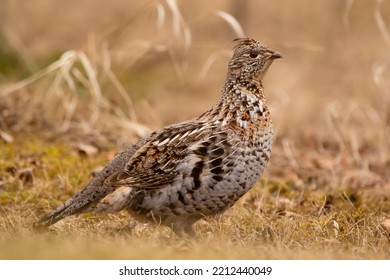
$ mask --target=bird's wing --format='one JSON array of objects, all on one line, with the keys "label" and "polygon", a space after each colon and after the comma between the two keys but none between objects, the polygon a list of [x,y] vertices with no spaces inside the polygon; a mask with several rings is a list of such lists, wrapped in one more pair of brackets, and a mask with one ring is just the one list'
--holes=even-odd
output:
[{"label": "bird's wing", "polygon": [[42,218],[36,223],[36,227],[47,227],[67,216],[84,212],[97,211],[96,204],[105,204],[104,199],[109,200],[112,195],[123,186],[135,188],[152,188],[156,189],[172,182],[179,173],[192,171],[178,169],[178,165],[191,166],[194,172],[199,172],[195,163],[195,167],[191,164],[191,160],[198,161],[209,161],[227,154],[230,146],[227,140],[227,132],[216,126],[211,125],[201,121],[189,121],[164,128],[139,141],[133,146],[118,155],[93,179],[80,191],[62,205]]},{"label": "bird's wing", "polygon": [[[178,165],[195,157],[209,157],[208,152],[219,148],[214,146],[222,141],[228,146],[226,139],[228,133],[220,130],[219,126],[207,125],[203,122],[190,121],[168,127],[151,135],[146,143],[137,150],[126,165],[125,169],[110,176],[105,183],[112,186],[117,187],[125,185],[130,187],[139,188],[160,188],[166,184],[171,183],[178,174]],[[220,151],[223,155],[226,151],[222,149]]]}]

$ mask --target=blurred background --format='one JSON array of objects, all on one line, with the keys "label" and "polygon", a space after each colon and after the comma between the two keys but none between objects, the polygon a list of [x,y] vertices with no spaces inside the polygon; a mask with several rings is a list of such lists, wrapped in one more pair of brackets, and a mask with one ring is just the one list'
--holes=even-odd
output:
[{"label": "blurred background", "polygon": [[[233,46],[232,39],[241,36],[253,37],[282,53],[284,58],[275,62],[264,81],[266,95],[271,108],[277,137],[276,144],[291,163],[299,157],[299,148],[305,156],[311,150],[322,155],[339,156],[339,160],[371,170],[374,162],[379,166],[390,165],[390,32],[390,1],[340,0],[312,1],[308,0],[242,1],[190,1],[70,0],[49,0],[17,1],[1,0],[0,6],[0,130],[5,140],[21,133],[31,133],[44,137],[81,137],[88,142],[98,143],[108,141],[120,147],[133,142],[153,129],[196,116],[214,104],[219,98]],[[380,175],[388,181],[389,174],[383,171]]]},{"label": "blurred background", "polygon": [[[194,1],[174,0],[135,1],[131,0],[0,0],[0,248],[0,258],[142,258],[288,258],[339,258],[345,251],[347,260],[359,257],[365,259],[389,258],[390,214],[390,1],[382,0],[239,0]],[[274,62],[264,80],[265,94],[272,113],[275,136],[270,162],[261,181],[222,219],[211,219],[196,228],[201,234],[192,247],[186,243],[162,242],[159,233],[165,231],[146,227],[121,229],[129,220],[125,213],[103,217],[86,216],[55,225],[59,235],[43,235],[32,232],[31,225],[41,216],[73,195],[89,178],[119,150],[159,127],[198,116],[219,100],[233,46],[233,39],[243,36],[252,37],[283,54],[283,58]],[[310,250],[302,256],[302,249]]]}]

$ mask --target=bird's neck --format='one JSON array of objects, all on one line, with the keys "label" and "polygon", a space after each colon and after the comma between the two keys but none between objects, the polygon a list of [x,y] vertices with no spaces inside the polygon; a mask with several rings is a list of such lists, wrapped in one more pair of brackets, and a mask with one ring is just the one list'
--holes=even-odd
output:
[{"label": "bird's neck", "polygon": [[233,101],[239,105],[243,102],[245,103],[248,98],[252,100],[257,100],[265,103],[265,97],[263,91],[263,87],[261,81],[244,79],[236,78],[238,79],[227,79],[224,86],[222,93],[222,101],[226,100],[230,103]]},{"label": "bird's neck", "polygon": [[234,80],[228,79],[225,83],[220,101],[208,111],[199,117],[199,119],[207,120],[217,124],[218,123],[224,126],[240,129],[245,129],[249,126],[265,127],[271,125],[270,113],[265,98],[261,82],[255,81],[242,80],[238,79]]}]

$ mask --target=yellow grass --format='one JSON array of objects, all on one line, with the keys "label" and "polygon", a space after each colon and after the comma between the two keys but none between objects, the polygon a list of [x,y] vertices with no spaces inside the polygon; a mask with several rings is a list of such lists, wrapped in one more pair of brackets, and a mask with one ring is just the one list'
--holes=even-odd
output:
[{"label": "yellow grass", "polygon": [[[281,259],[390,259],[390,230],[386,223],[390,218],[390,120],[389,1],[381,1],[242,1],[238,2],[218,1],[213,2],[153,1],[142,4],[138,1],[61,1],[38,0],[34,1],[8,1],[0,3],[2,36],[6,41],[0,40],[1,66],[14,71],[0,71],[0,259]],[[107,216],[89,215],[68,218],[53,226],[49,232],[35,232],[31,225],[40,216],[66,200],[87,182],[93,169],[106,163],[115,152],[156,128],[198,115],[213,104],[219,97],[232,47],[231,40],[242,32],[265,43],[283,54],[284,60],[274,63],[265,80],[266,96],[271,107],[276,136],[270,163],[264,176],[250,192],[222,217],[199,222],[196,226],[198,237],[194,240],[179,240],[165,228],[129,223],[130,217],[125,213]]]}]

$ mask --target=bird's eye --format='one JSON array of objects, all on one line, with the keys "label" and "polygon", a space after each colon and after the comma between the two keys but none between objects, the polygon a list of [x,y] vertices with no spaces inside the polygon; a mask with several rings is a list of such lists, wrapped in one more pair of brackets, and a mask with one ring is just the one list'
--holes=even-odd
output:
[{"label": "bird's eye", "polygon": [[256,58],[258,56],[258,52],[254,51],[251,51],[249,54],[250,57],[252,58]]}]

